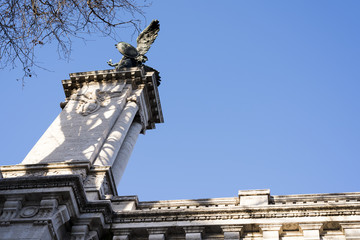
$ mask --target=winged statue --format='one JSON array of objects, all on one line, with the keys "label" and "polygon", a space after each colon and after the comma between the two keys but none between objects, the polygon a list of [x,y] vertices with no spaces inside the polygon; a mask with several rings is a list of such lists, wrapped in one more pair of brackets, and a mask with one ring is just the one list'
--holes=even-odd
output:
[{"label": "winged statue", "polygon": [[133,47],[131,44],[124,42],[120,42],[115,45],[116,47],[123,56],[121,60],[117,63],[112,63],[111,59],[107,62],[109,66],[115,67],[116,70],[126,67],[133,67],[142,65],[149,59],[145,55],[148,51],[158,35],[160,29],[159,20],[153,20],[139,35],[137,38],[137,48]]}]

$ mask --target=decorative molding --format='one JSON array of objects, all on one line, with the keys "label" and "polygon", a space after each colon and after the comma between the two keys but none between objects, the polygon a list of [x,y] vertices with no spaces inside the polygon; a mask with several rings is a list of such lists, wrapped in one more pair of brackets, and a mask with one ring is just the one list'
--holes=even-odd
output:
[{"label": "decorative molding", "polygon": [[148,233],[151,235],[161,234],[165,234],[167,232],[168,228],[166,227],[153,227],[151,228],[147,228]]},{"label": "decorative molding", "polygon": [[106,198],[106,195],[116,196],[117,192],[115,184],[113,178],[110,166],[93,166],[90,170],[84,182],[84,187],[86,191],[94,191],[94,190],[98,191],[100,195],[102,198]]},{"label": "decorative molding", "polygon": [[117,230],[113,230],[113,234],[114,234],[113,240],[129,240],[130,238],[131,232],[132,234],[132,229],[115,229]]},{"label": "decorative molding", "polygon": [[[103,214],[106,223],[112,223],[112,208],[110,202],[102,200],[91,202],[87,200],[85,191],[83,185],[82,178],[78,175],[61,175],[59,176],[29,177],[24,177],[1,179],[0,184],[0,195],[2,195],[1,191],[6,191],[8,195],[9,190],[16,190],[39,189],[43,189],[41,194],[45,194],[48,189],[54,192],[57,188],[70,187],[74,193],[75,199],[79,207],[80,213],[99,213]],[[10,216],[7,212],[4,216],[4,211],[0,219],[8,221],[8,216],[11,217],[15,214],[13,209],[10,213]],[[63,188],[61,191],[64,192]]]},{"label": "decorative molding", "polygon": [[304,231],[305,230],[320,230],[323,226],[325,224],[321,223],[314,223],[308,222],[310,223],[303,223],[299,224],[300,229]]},{"label": "decorative molding", "polygon": [[7,197],[4,203],[3,209],[2,213],[0,217],[0,221],[3,224],[7,225],[9,220],[11,220],[17,216],[22,206],[22,202],[24,199],[24,197],[22,196],[11,196],[11,195]]},{"label": "decorative molding", "polygon": [[103,107],[107,106],[110,102],[112,97],[113,98],[122,96],[122,91],[100,91],[100,89],[96,89],[95,91],[82,94],[74,94],[68,99],[71,100],[78,101],[79,103],[76,109],[77,112],[82,115],[85,116],[89,115],[97,111],[102,107]]},{"label": "decorative molding", "polygon": [[191,233],[202,233],[204,231],[205,227],[201,226],[187,226],[183,227],[183,228],[186,234]]},{"label": "decorative molding", "polygon": [[[132,201],[137,201],[137,196],[117,197],[89,202],[86,197],[82,179],[80,175],[55,175],[42,177],[25,177],[2,179],[0,183],[0,195],[6,196],[2,217],[0,223],[0,227],[27,222],[31,222],[37,225],[47,225],[54,235],[58,236],[59,227],[72,218],[78,224],[92,226],[86,221],[95,220],[104,223],[96,225],[103,229],[108,228],[114,235],[114,239],[120,239],[124,240],[129,238],[130,233],[147,235],[146,229],[154,237],[160,237],[164,233],[172,235],[173,227],[180,228],[178,232],[185,231],[188,237],[201,237],[201,232],[205,229],[205,237],[207,227],[217,226],[219,235],[223,234],[228,239],[238,239],[241,235],[250,237],[249,229],[258,229],[270,231],[281,231],[281,225],[286,222],[288,224],[294,222],[300,226],[296,234],[300,236],[305,229],[321,228],[322,224],[330,219],[340,224],[348,236],[357,235],[360,219],[360,204],[356,202],[340,202],[335,204],[291,205],[270,205],[258,207],[241,207],[237,205],[233,205],[209,208],[180,208],[185,203],[190,204],[191,200],[199,206],[210,204],[217,205],[234,202],[233,198],[190,200],[159,201],[160,206],[179,206],[179,208],[172,209],[157,209],[144,210],[140,208],[133,210],[113,212],[111,202]],[[36,200],[32,199],[31,206],[26,200],[26,194],[32,193],[33,189],[37,189],[41,195]],[[94,173],[103,176],[109,169],[105,167],[89,169],[90,175]],[[72,200],[71,206],[79,209],[79,215],[75,216],[69,204]],[[139,202],[138,206],[150,205],[155,206],[155,202]],[[261,231],[254,231],[252,237],[258,234],[261,238]],[[89,218],[80,217],[84,212]],[[351,198],[356,198],[356,194],[350,194]],[[166,231],[171,227],[172,231]],[[348,197],[344,195],[344,200]],[[359,222],[354,221],[359,218]]]},{"label": "decorative molding", "polygon": [[3,178],[27,177],[49,176],[58,175],[65,175],[72,174],[81,176],[81,179],[85,180],[87,173],[90,168],[90,163],[87,161],[73,161],[69,162],[65,162],[42,164],[23,164],[7,166],[1,166],[0,171]]},{"label": "decorative molding", "polygon": [[157,222],[200,221],[228,220],[249,219],[272,219],[295,218],[331,217],[342,216],[360,216],[360,204],[355,205],[351,204],[348,205],[341,204],[337,205],[318,206],[298,207],[286,208],[272,205],[261,208],[245,208],[233,207],[217,209],[189,209],[167,210],[147,210],[132,212],[117,212],[114,216],[114,221],[121,223]]},{"label": "decorative molding", "polygon": [[282,227],[282,224],[260,224],[259,226],[262,231],[280,231]]},{"label": "decorative molding", "polygon": [[241,225],[225,225],[220,227],[222,228],[224,234],[224,238],[225,240],[230,239],[228,240],[240,239],[243,228],[243,226]]},{"label": "decorative molding", "polygon": [[[135,68],[122,69],[121,71],[111,70],[92,71],[86,72],[70,73],[70,79],[62,81],[63,86],[66,98],[68,98],[78,89],[89,83],[94,82],[112,82],[116,81],[119,82],[128,81],[131,83],[136,79],[140,79],[144,78],[145,74],[145,67],[133,67]],[[155,71],[157,70],[152,70]]]},{"label": "decorative molding", "polygon": [[225,232],[241,232],[243,228],[243,226],[241,225],[225,225],[221,226],[221,227],[224,233]]},{"label": "decorative molding", "polygon": [[20,217],[25,218],[30,218],[35,216],[39,211],[39,207],[35,206],[29,206],[22,208],[20,212]]}]

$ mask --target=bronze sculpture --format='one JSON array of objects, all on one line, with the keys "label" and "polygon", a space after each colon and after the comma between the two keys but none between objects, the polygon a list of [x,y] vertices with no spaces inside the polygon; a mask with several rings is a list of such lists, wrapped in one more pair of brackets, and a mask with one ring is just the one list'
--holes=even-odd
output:
[{"label": "bronze sculpture", "polygon": [[119,51],[123,56],[119,62],[114,64],[111,59],[107,62],[109,66],[115,67],[116,70],[123,68],[139,66],[143,65],[148,59],[145,55],[148,51],[150,49],[151,45],[155,40],[157,36],[160,29],[159,20],[153,20],[139,35],[137,38],[137,49],[130,44],[125,42],[120,42],[115,45]]}]

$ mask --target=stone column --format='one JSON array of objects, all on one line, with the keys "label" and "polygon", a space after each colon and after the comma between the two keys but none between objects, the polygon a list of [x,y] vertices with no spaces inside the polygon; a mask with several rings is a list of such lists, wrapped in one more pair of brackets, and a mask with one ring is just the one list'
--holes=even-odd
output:
[{"label": "stone column", "polygon": [[184,230],[186,235],[185,239],[188,240],[201,240],[202,238],[202,232],[204,231],[204,227],[198,226],[186,226],[188,227],[183,227]]},{"label": "stone column", "polygon": [[137,111],[139,110],[138,106],[135,101],[128,102],[113,126],[106,140],[101,149],[99,154],[94,163],[94,165],[108,166],[112,166],[128,131]]},{"label": "stone column", "polygon": [[221,226],[222,229],[224,233],[224,240],[239,240],[241,236],[241,233],[243,226],[239,225],[228,225],[224,226]]},{"label": "stone column", "polygon": [[140,123],[134,122],[133,122],[130,128],[120,149],[117,155],[114,163],[112,167],[112,171],[114,178],[115,184],[119,184],[121,178],[124,172],[136,142],[141,130],[142,130],[142,126]]},{"label": "stone column", "polygon": [[167,230],[167,228],[163,228],[159,227],[161,228],[149,228],[147,229],[149,234],[149,238],[147,239],[152,240],[165,240],[165,234]]},{"label": "stone column", "polygon": [[112,240],[128,240],[130,239],[131,229],[122,229],[114,231],[114,235]]},{"label": "stone column", "polygon": [[360,240],[360,223],[340,223],[342,229],[344,233],[346,240]]},{"label": "stone column", "polygon": [[299,224],[300,228],[303,232],[304,240],[320,240],[320,229],[322,228],[323,224],[321,223],[302,223],[304,224]]},{"label": "stone column", "polygon": [[263,239],[266,240],[279,240],[280,238],[279,239],[280,232],[282,225],[270,224],[265,224],[263,225],[259,225],[259,226],[262,231],[263,235]]}]

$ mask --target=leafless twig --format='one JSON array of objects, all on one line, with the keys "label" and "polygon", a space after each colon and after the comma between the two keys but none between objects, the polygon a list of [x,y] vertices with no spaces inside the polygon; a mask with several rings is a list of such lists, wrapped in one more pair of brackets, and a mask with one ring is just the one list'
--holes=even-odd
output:
[{"label": "leafless twig", "polygon": [[15,67],[20,64],[24,73],[24,77],[31,77],[33,74],[33,69],[38,67],[35,61],[35,54],[34,50],[36,46],[47,44],[53,41],[57,43],[60,57],[68,58],[71,51],[72,37],[79,37],[79,32],[85,32],[90,34],[95,32],[114,37],[116,33],[115,29],[119,27],[133,26],[138,31],[140,23],[140,18],[143,17],[143,11],[145,4],[140,4],[135,0],[3,0],[0,4],[0,68]]}]

